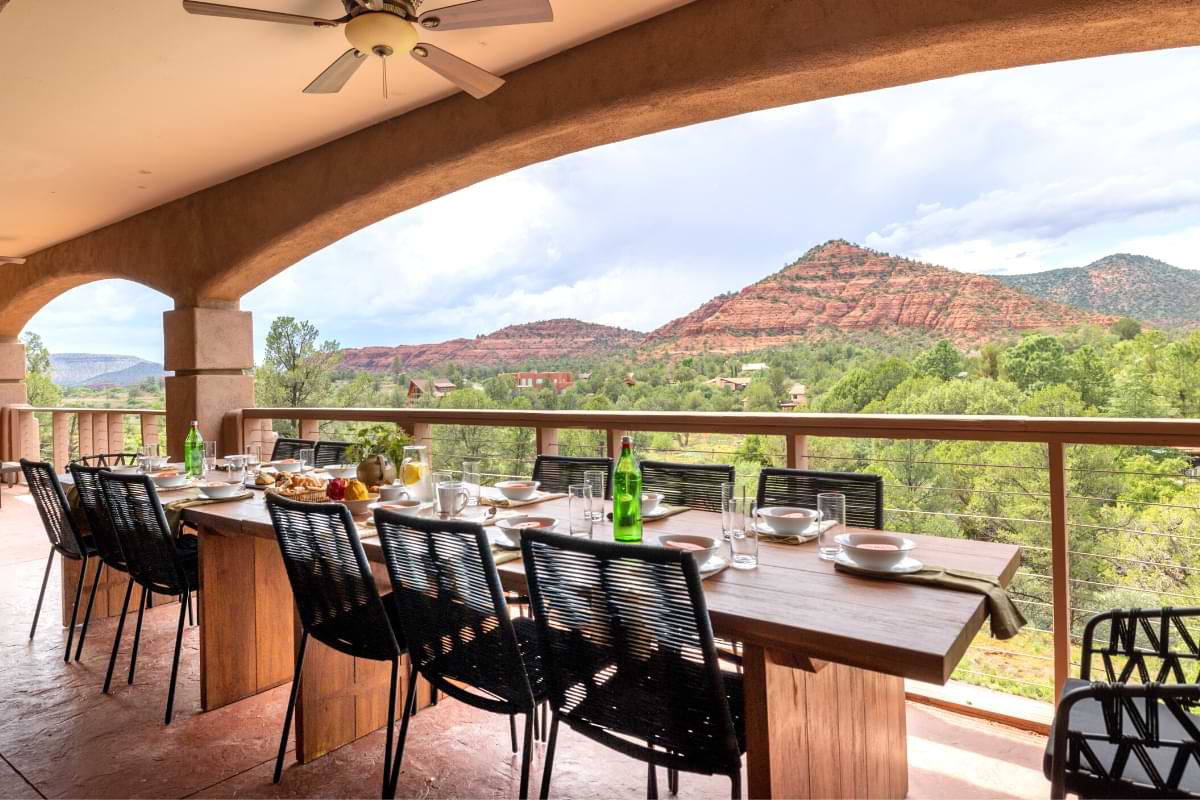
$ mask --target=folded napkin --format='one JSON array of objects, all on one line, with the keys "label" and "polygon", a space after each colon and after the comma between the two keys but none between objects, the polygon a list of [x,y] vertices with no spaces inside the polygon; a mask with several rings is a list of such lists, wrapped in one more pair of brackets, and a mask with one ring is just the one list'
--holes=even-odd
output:
[{"label": "folded napkin", "polygon": [[1007,592],[996,579],[964,570],[955,570],[928,565],[916,572],[905,574],[867,574],[845,568],[835,561],[835,569],[866,577],[922,585],[951,590],[985,595],[992,637],[1001,640],[1009,639],[1015,636],[1027,622]]},{"label": "folded napkin", "polygon": [[169,527],[172,532],[178,535],[182,524],[182,517],[184,510],[192,507],[210,504],[240,501],[254,496],[252,492],[244,489],[243,493],[226,498],[208,498],[201,495],[180,499],[163,504],[164,513]]},{"label": "folded napkin", "polygon": [[532,498],[525,500],[510,500],[502,496],[494,496],[486,494],[481,494],[480,501],[482,505],[494,506],[500,508],[515,508],[543,502],[555,499],[559,499],[568,496],[564,493],[538,492]]},{"label": "folded napkin", "polygon": [[508,562],[520,559],[522,556],[521,550],[502,549],[493,545],[491,549],[494,561],[497,566]]},{"label": "folded napkin", "polygon": [[[812,530],[802,535],[783,535],[765,531],[761,529],[768,527],[763,522],[758,532],[760,541],[778,544],[799,545],[814,540],[818,535],[818,530]],[[837,524],[836,521],[831,520],[820,523],[820,529],[825,530]]]},{"label": "folded napkin", "polygon": [[[652,522],[667,518],[691,510],[686,506],[669,506],[662,503],[659,507],[660,510],[653,515],[648,517],[643,517],[643,522]],[[611,520],[611,513],[609,517]]]}]

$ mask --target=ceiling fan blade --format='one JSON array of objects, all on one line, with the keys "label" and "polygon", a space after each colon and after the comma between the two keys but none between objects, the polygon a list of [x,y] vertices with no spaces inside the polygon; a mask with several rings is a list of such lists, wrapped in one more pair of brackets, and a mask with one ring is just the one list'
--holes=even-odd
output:
[{"label": "ceiling fan blade", "polygon": [[[22,257],[12,257],[0,256],[0,264],[24,264],[27,260]],[[8,0],[0,0],[0,10],[2,10],[4,4]]]},{"label": "ceiling fan blade", "polygon": [[185,11],[192,14],[293,24],[314,27],[335,27],[345,21],[340,19],[330,19],[265,10],[233,6],[196,0],[183,0],[182,4]]},{"label": "ceiling fan blade", "polygon": [[553,22],[553,10],[549,0],[473,0],[467,2],[428,11],[418,17],[419,25],[430,30],[450,30],[544,22]]},{"label": "ceiling fan blade", "polygon": [[499,88],[504,84],[504,80],[444,50],[429,44],[420,43],[410,52],[413,58],[456,85],[477,99],[482,99]]},{"label": "ceiling fan blade", "polygon": [[366,55],[351,47],[331,64],[304,89],[304,93],[338,93],[350,78],[367,59]]},{"label": "ceiling fan blade", "polygon": [[0,0],[0,12],[2,12],[7,4],[8,4],[9,0]]}]

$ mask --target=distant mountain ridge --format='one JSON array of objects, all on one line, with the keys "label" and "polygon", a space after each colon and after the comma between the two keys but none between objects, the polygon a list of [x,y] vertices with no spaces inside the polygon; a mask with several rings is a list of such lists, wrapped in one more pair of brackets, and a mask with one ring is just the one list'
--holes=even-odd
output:
[{"label": "distant mountain ridge", "polygon": [[162,377],[164,373],[162,365],[139,357],[108,354],[60,353],[50,355],[52,381],[63,388],[121,386],[137,384],[148,378]]},{"label": "distant mountain ridge", "polygon": [[529,363],[572,357],[587,357],[611,354],[635,349],[646,335],[636,331],[572,319],[561,318],[514,325],[472,339],[460,338],[438,343],[412,345],[363,347],[343,350],[341,366],[348,369],[375,372],[388,372],[396,362],[402,369],[426,369],[453,363],[463,366],[519,366]]},{"label": "distant mountain ridge", "polygon": [[1200,325],[1200,271],[1183,269],[1150,257],[1123,253],[1105,257],[1085,266],[1050,270],[1037,273],[997,276],[1000,281],[1013,288],[1055,301],[1094,311],[1136,318],[1156,326],[1167,327],[1191,327]]}]

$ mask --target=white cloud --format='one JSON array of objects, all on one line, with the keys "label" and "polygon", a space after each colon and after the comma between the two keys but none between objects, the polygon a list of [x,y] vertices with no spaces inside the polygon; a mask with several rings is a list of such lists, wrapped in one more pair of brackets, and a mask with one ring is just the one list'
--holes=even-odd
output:
[{"label": "white cloud", "polygon": [[1200,225],[1168,233],[1134,237],[1123,242],[1116,248],[1118,252],[1125,252],[1149,256],[1179,267],[1190,269],[1200,269]]}]

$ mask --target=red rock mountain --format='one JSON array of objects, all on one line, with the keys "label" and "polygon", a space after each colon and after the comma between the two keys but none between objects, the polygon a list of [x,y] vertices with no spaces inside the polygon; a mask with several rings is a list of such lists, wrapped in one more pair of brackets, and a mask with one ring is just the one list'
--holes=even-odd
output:
[{"label": "red rock mountain", "polygon": [[1011,288],[990,277],[947,269],[874,251],[837,239],[811,249],[795,263],[735,293],[718,296],[686,316],[666,324],[648,335],[644,345],[659,353],[744,352],[810,340],[818,340],[864,332],[889,334],[926,333],[967,345],[1035,329],[1055,329],[1086,322],[1109,324],[1113,317],[1074,308]]},{"label": "red rock mountain", "polygon": [[645,335],[634,331],[572,319],[555,319],[509,326],[495,332],[470,339],[455,339],[440,343],[389,347],[377,346],[343,350],[342,368],[380,373],[390,370],[395,360],[399,359],[400,367],[408,369],[434,368],[450,363],[466,366],[515,366],[569,357],[589,357],[636,349]]}]

